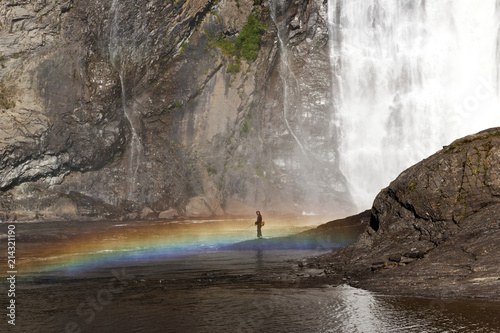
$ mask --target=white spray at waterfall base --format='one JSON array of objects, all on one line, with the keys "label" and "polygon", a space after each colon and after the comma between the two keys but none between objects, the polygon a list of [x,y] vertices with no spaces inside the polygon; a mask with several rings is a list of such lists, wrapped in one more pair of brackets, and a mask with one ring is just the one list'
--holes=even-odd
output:
[{"label": "white spray at waterfall base", "polygon": [[331,31],[331,58],[334,63],[335,75],[340,78],[340,87],[336,87],[341,93],[337,104],[340,120],[338,125],[341,131],[340,154],[341,169],[348,181],[351,193],[361,208],[370,207],[376,194],[406,168],[435,152],[455,139],[488,128],[500,125],[500,105],[498,97],[498,34],[500,17],[495,0],[473,2],[464,0],[442,1],[385,0],[375,1],[353,1],[329,0],[329,19]]}]

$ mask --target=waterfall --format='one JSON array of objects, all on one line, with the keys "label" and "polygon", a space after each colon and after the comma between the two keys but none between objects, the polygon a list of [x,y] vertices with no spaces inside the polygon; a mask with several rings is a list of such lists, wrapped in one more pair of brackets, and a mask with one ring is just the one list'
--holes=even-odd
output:
[{"label": "waterfall", "polygon": [[120,19],[120,0],[113,0],[110,11],[111,20],[109,44],[110,60],[114,68],[118,71],[120,82],[123,112],[130,125],[131,133],[131,138],[129,144],[128,183],[128,188],[127,199],[131,200],[135,198],[135,194],[137,187],[138,170],[143,152],[143,147],[139,133],[141,127],[141,123],[139,115],[129,103],[125,81],[126,75],[126,70],[128,65],[132,65],[131,60],[133,53],[133,36],[127,32],[127,27],[123,28],[119,24],[129,24],[130,22],[123,23]]},{"label": "waterfall", "polygon": [[[349,195],[346,195],[345,180],[338,171],[337,152],[332,147],[336,141],[337,129],[329,106],[330,100],[330,73],[324,69],[329,67],[328,59],[324,57],[325,37],[329,36],[325,25],[307,39],[305,50],[298,46],[302,37],[298,31],[306,32],[306,24],[301,16],[287,0],[273,0],[269,2],[270,15],[276,29],[277,38],[274,45],[277,49],[278,63],[276,67],[277,81],[273,88],[280,99],[273,105],[277,106],[276,115],[280,115],[283,127],[272,138],[278,138],[277,153],[272,160],[276,167],[288,174],[296,185],[290,190],[302,208],[304,214],[321,214],[328,213],[342,214],[353,211]],[[295,15],[295,31],[290,31],[291,15]]]},{"label": "waterfall", "polygon": [[329,0],[328,17],[330,28],[330,55],[335,77],[334,82],[339,82],[336,105],[341,133],[340,146],[340,167],[347,179],[352,195],[361,209],[370,207],[376,194],[403,170],[438,150],[455,139],[491,127],[500,125],[500,105],[498,97],[498,72],[499,12],[497,0],[487,0],[476,2],[465,0],[441,1],[408,0]]}]

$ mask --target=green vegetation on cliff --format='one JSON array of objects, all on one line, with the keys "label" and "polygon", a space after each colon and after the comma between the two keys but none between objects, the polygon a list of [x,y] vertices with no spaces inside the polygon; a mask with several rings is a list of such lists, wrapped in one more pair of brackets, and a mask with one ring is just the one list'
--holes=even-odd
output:
[{"label": "green vegetation on cliff", "polygon": [[251,62],[255,60],[258,54],[262,34],[263,34],[266,28],[264,24],[258,20],[254,14],[250,14],[246,23],[236,38],[232,39],[221,38],[213,42],[212,45],[221,49],[226,56],[231,59],[231,63],[228,67],[227,72],[239,72],[242,58],[249,62]]},{"label": "green vegetation on cliff", "polygon": [[6,109],[12,108],[15,107],[15,102],[9,99],[9,97],[6,89],[1,83],[0,85],[0,107]]}]

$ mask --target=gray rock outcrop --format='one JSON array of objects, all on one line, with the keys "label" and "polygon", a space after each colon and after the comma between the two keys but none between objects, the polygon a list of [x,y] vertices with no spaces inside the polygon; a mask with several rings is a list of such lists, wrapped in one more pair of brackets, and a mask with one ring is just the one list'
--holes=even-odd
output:
[{"label": "gray rock outcrop", "polygon": [[476,297],[499,298],[500,276],[500,186],[500,128],[494,128],[455,141],[435,154],[403,172],[388,187],[381,191],[374,201],[369,226],[355,244],[327,255],[324,260],[350,283],[364,288],[396,294],[436,297]]}]

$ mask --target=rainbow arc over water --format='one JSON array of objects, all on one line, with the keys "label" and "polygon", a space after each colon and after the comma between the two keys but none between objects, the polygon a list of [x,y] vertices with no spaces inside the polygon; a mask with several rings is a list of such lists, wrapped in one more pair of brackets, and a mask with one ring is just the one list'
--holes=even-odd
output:
[{"label": "rainbow arc over water", "polygon": [[266,239],[259,240],[255,239],[255,230],[247,220],[206,220],[202,221],[142,223],[116,223],[93,229],[82,229],[80,233],[70,232],[55,240],[28,242],[19,257],[18,267],[21,275],[61,273],[68,274],[76,274],[98,268],[138,264],[214,251],[255,250],[275,250],[323,248],[327,251],[332,248],[346,245],[354,241],[355,237],[349,232],[341,233],[332,241],[319,241],[310,237],[300,237],[294,238],[284,237],[312,227],[279,225],[275,227],[268,227],[270,223],[266,224],[264,231]]}]

